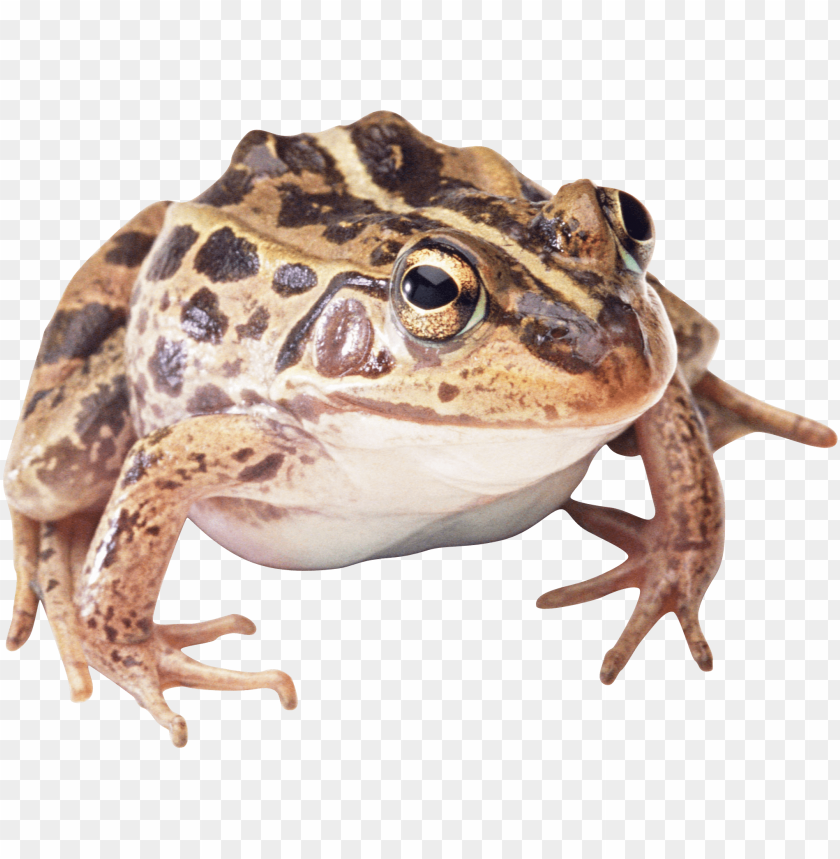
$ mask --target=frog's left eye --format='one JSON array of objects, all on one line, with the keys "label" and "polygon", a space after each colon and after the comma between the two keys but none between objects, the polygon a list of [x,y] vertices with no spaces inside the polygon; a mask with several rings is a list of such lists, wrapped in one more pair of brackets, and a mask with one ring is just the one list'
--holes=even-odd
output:
[{"label": "frog's left eye", "polygon": [[400,262],[395,269],[393,281],[393,304],[398,319],[407,332],[418,339],[439,342],[448,340],[471,329],[483,319],[486,309],[486,300],[479,276],[473,264],[456,249],[448,245],[435,243],[416,245]]}]

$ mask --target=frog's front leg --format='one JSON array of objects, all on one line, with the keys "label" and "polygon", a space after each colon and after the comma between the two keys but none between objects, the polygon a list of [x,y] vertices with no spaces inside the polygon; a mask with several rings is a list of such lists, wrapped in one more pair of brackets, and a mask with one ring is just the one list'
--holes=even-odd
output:
[{"label": "frog's front leg", "polygon": [[656,512],[653,519],[645,520],[620,510],[603,508],[571,500],[563,507],[580,526],[624,550],[629,558],[615,569],[593,579],[547,592],[536,601],[539,608],[555,608],[589,601],[628,587],[640,588],[639,601],[621,637],[604,658],[600,676],[605,685],[613,682],[646,634],[663,615],[672,611],[677,614],[693,657],[703,671],[712,670],[712,654],[700,627],[698,616],[700,603],[722,560],[724,540],[724,504],[721,484],[704,425],[679,368],[659,403],[635,422],[636,435],[650,485]]},{"label": "frog's front leg", "polygon": [[88,663],[134,696],[170,734],[175,745],[183,746],[187,739],[186,723],[167,706],[161,692],[176,685],[210,689],[274,688],[287,710],[297,706],[295,688],[289,676],[279,671],[243,673],[203,665],[181,653],[180,647],[211,641],[228,632],[254,633],[254,624],[238,615],[198,624],[154,625],[153,615],[161,584],[176,541],[192,504],[203,498],[222,496],[288,498],[303,470],[311,473],[326,456],[305,432],[267,419],[243,415],[210,415],[196,417],[143,438],[133,446],[93,539],[77,586],[75,600],[84,654]]}]

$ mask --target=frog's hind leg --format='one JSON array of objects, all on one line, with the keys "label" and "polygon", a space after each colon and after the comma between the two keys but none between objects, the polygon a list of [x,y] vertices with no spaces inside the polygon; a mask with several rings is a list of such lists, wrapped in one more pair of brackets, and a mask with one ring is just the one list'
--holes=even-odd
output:
[{"label": "frog's hind leg", "polygon": [[752,432],[764,432],[807,445],[819,447],[830,447],[836,444],[837,436],[832,429],[816,421],[776,407],[745,394],[707,371],[693,387],[692,393],[704,417],[713,450],[717,450],[729,443]]},{"label": "frog's hind leg", "polygon": [[167,202],[148,207],[118,231],[82,267],[65,289],[53,318],[45,330],[20,419],[7,458],[4,484],[12,518],[17,586],[7,648],[15,651],[29,639],[40,598],[43,602],[70,677],[74,701],[88,696],[90,680],[87,668],[76,670],[80,649],[71,610],[74,572],[79,570],[98,517],[114,485],[124,457],[135,438],[130,418],[127,382],[123,370],[124,334],[131,291],[139,269],[162,225]]}]

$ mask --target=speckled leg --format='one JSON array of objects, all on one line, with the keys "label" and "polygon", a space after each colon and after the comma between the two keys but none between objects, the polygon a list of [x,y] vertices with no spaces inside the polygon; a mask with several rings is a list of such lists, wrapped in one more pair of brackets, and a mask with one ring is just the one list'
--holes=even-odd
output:
[{"label": "speckled leg", "polygon": [[563,587],[542,595],[537,602],[539,608],[555,608],[590,601],[630,586],[640,589],[638,604],[617,643],[605,656],[600,675],[603,683],[611,684],[650,629],[666,612],[676,612],[693,657],[704,672],[712,669],[712,654],[698,623],[699,605],[722,560],[724,535],[724,512],[722,488],[702,420],[696,409],[689,390],[678,369],[661,401],[636,422],[636,433],[656,510],[653,520],[645,520],[623,511],[570,501],[564,507],[580,526],[616,545],[628,554],[628,559],[612,571],[585,582]]},{"label": "speckled leg", "polygon": [[192,504],[202,498],[217,496],[261,497],[261,493],[293,492],[303,472],[314,467],[326,455],[302,431],[264,419],[241,415],[209,415],[194,418],[141,439],[133,446],[92,542],[75,595],[86,662],[133,695],[170,734],[177,747],[187,742],[185,720],[168,707],[161,692],[176,685],[210,689],[274,689],[287,710],[296,707],[297,699],[292,680],[281,671],[241,673],[203,665],[179,652],[181,647],[208,641],[231,632],[250,634],[256,629],[250,621],[237,615],[194,625],[154,625],[153,615],[161,583],[181,528]]},{"label": "speckled leg", "polygon": [[[138,270],[162,224],[167,203],[159,203],[145,209],[114,234],[80,269],[64,291],[55,314],[46,329],[6,463],[4,487],[12,518],[17,584],[13,614],[6,645],[12,651],[24,645],[32,630],[40,593],[71,680],[71,690],[76,701],[87,696],[90,682],[86,666],[81,674],[70,668],[78,658],[78,642],[68,610],[73,572],[79,570],[92,530],[87,521],[98,518],[116,481],[122,461],[135,438],[130,419],[123,355],[124,329],[132,289]],[[50,531],[46,544],[38,545],[45,527]]]}]

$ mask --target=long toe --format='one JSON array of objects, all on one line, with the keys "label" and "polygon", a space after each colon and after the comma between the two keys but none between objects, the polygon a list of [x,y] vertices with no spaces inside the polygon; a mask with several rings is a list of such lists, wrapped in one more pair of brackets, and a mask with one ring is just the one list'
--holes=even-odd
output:
[{"label": "long toe", "polygon": [[238,691],[265,688],[276,691],[285,709],[294,709],[297,703],[297,697],[294,685],[290,677],[283,672],[276,670],[269,670],[258,672],[243,672],[207,665],[196,660],[178,651],[172,651],[161,656],[159,667],[162,688],[170,688],[177,685],[213,690]]},{"label": "long toe", "polygon": [[246,617],[236,614],[232,614],[220,618],[189,624],[166,624],[157,626],[158,634],[171,646],[178,649],[211,642],[224,635],[236,633],[250,636],[256,632],[256,625]]}]

